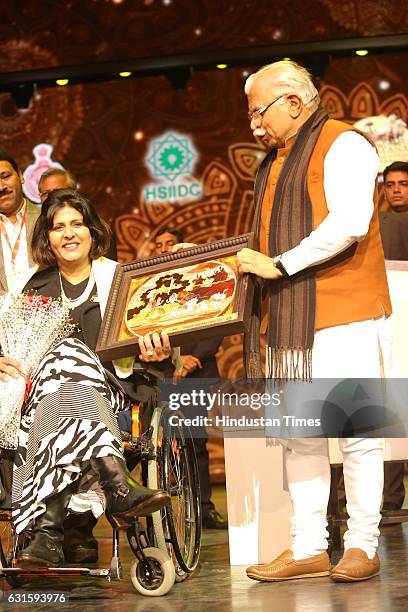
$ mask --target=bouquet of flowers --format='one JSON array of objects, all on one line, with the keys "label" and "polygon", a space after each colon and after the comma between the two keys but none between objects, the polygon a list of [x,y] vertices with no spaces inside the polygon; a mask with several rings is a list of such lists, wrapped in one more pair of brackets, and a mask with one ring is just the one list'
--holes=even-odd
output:
[{"label": "bouquet of flowers", "polygon": [[8,376],[6,380],[0,381],[0,448],[13,449],[17,448],[21,411],[25,399],[28,395],[31,384],[30,378],[35,372],[46,353],[61,340],[70,335],[74,329],[74,325],[70,320],[68,307],[59,299],[54,299],[34,294],[22,294],[14,295],[8,294],[0,297],[0,347],[4,356],[17,360],[21,365],[22,370],[18,379]]}]

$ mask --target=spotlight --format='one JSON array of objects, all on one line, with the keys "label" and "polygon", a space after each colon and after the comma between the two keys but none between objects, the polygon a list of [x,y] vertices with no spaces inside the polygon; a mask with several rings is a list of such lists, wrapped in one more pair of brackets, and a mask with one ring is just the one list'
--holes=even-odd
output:
[{"label": "spotlight", "polygon": [[368,54],[368,50],[363,49],[361,50],[357,50],[356,49],[355,54],[359,56],[364,56]]},{"label": "spotlight", "polygon": [[132,74],[132,72],[128,71],[123,71],[119,73],[119,76],[125,78],[130,77]]},{"label": "spotlight", "polygon": [[228,65],[224,63],[219,63],[221,64],[217,64],[216,67],[219,69],[225,69],[229,66]]},{"label": "spotlight", "polygon": [[56,80],[56,84],[59,86],[64,86],[68,85],[69,81],[69,79],[64,78],[62,79],[58,79]]},{"label": "spotlight", "polygon": [[391,85],[389,81],[385,79],[381,79],[378,85],[378,86],[380,90],[385,91],[389,89]]},{"label": "spotlight", "polygon": [[11,93],[12,97],[17,108],[21,110],[26,110],[29,108],[32,97],[36,94],[36,84],[30,83],[26,83],[24,84],[20,84],[12,88]]},{"label": "spotlight", "polygon": [[174,70],[166,72],[166,77],[170,82],[175,90],[177,91],[186,89],[187,83],[190,76],[191,76],[192,70],[191,68],[182,68],[180,69]]}]

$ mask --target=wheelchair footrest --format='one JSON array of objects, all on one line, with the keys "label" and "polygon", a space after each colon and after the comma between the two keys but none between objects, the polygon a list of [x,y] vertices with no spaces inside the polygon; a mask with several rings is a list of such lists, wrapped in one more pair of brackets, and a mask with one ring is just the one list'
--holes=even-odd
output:
[{"label": "wheelchair footrest", "polygon": [[81,575],[86,576],[105,577],[109,577],[110,573],[110,569],[96,569],[72,567],[39,568],[35,569],[13,567],[11,568],[0,568],[0,576],[15,575],[35,575],[52,576],[61,575],[76,576]]}]

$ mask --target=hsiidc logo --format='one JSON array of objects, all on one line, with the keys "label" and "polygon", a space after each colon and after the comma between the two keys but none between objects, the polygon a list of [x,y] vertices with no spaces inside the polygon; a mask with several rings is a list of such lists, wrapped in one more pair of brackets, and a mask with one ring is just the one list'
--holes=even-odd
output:
[{"label": "hsiidc logo", "polygon": [[146,158],[146,162],[152,175],[161,181],[156,184],[149,184],[144,187],[144,195],[146,202],[169,201],[178,201],[196,199],[202,196],[202,183],[192,179],[192,173],[198,156],[190,137],[172,132],[167,132],[162,137],[152,140]]}]

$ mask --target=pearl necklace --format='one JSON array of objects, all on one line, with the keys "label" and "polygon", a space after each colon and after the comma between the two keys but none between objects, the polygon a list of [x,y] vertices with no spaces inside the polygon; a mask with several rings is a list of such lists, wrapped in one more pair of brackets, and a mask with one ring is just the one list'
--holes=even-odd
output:
[{"label": "pearl necklace", "polygon": [[76,308],[88,300],[89,297],[95,284],[95,281],[92,269],[87,284],[82,293],[75,299],[71,299],[67,297],[64,291],[62,282],[61,273],[59,272],[60,285],[61,289],[61,297],[64,304],[71,310]]}]

